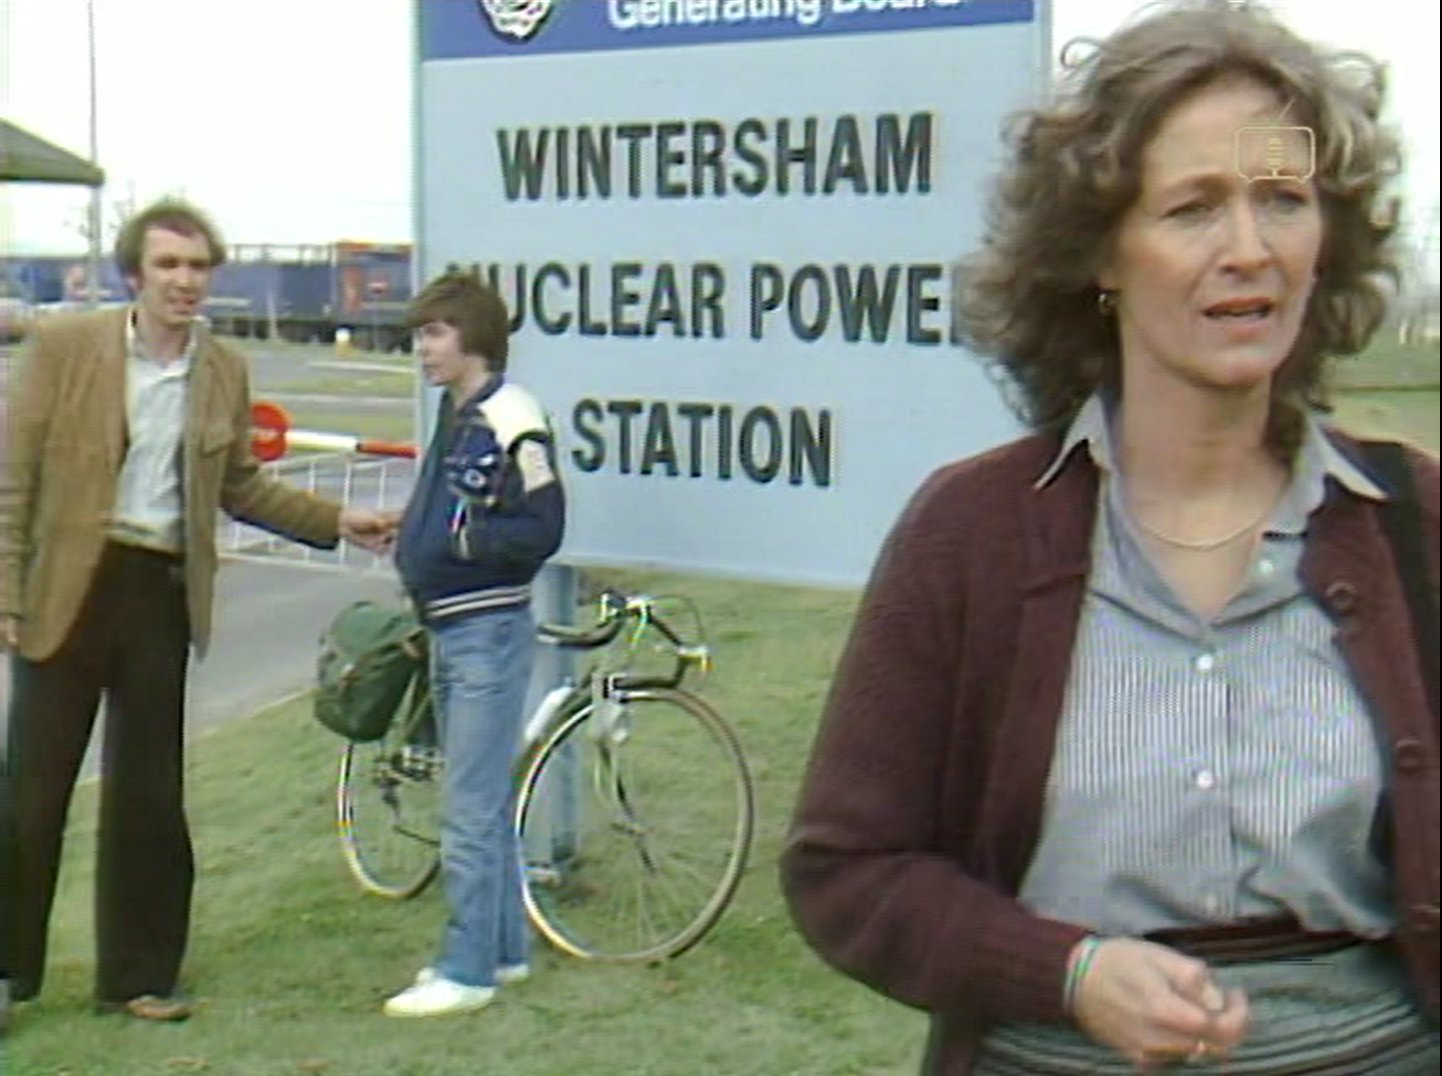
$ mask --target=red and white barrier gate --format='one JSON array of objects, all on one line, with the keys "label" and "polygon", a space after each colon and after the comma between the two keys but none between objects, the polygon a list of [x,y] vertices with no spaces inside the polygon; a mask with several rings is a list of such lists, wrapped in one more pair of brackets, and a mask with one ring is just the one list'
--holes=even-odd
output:
[{"label": "red and white barrier gate", "polygon": [[[252,451],[269,472],[289,484],[345,505],[397,512],[404,507],[415,478],[417,446],[407,443],[365,438],[352,435],[294,429],[286,409],[269,401],[256,401],[252,407]],[[318,550],[278,537],[243,521],[228,521],[223,531],[222,548],[228,557],[239,560],[304,565],[310,567],[392,571],[389,561],[342,542],[334,551]]]},{"label": "red and white barrier gate", "polygon": [[252,452],[262,462],[272,462],[279,459],[292,449],[415,459],[418,449],[411,443],[374,439],[365,439],[351,435],[292,429],[289,413],[280,405],[269,401],[256,401],[252,406]]}]

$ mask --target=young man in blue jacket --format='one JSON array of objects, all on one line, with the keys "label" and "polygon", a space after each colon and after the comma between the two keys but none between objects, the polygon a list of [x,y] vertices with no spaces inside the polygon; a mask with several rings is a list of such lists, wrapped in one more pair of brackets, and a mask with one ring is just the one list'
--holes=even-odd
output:
[{"label": "young man in blue jacket", "polygon": [[504,302],[475,276],[452,271],[431,282],[412,302],[410,317],[421,368],[429,383],[446,390],[432,441],[400,525],[396,557],[402,580],[430,634],[434,698],[445,762],[441,871],[451,912],[434,962],[421,970],[412,985],[386,1002],[385,1014],[400,1017],[438,1016],[481,1009],[493,999],[496,986],[527,976],[527,930],[522,900],[520,857],[512,822],[514,803],[510,775],[522,728],[524,701],[532,667],[535,630],[529,604],[531,579],[562,541],[565,499],[555,471],[554,445],[544,411],[532,395],[505,379],[509,322]]}]

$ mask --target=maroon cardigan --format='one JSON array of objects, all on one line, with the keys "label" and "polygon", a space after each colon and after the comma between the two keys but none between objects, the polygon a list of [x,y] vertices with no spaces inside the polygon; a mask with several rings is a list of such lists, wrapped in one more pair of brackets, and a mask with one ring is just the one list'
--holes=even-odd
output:
[{"label": "maroon cardigan", "polygon": [[[883,546],[834,679],[781,865],[783,888],[801,933],[826,961],[881,993],[932,1014],[928,1072],[949,1076],[968,1073],[984,1026],[997,1021],[1063,1021],[1062,988],[1068,955],[1085,929],[1035,915],[1014,899],[1038,840],[1046,784],[1087,577],[1098,480],[1087,452],[1074,452],[1057,478],[1040,491],[1033,486],[1057,451],[1057,441],[1037,435],[937,471],[914,497]],[[1438,728],[1415,657],[1408,609],[1374,505],[1329,482],[1326,504],[1312,517],[1300,570],[1305,586],[1337,624],[1337,641],[1390,747],[1399,945],[1421,1002],[1435,1017],[1438,1009],[1439,827]],[[1431,558],[1428,579],[1437,594],[1438,462],[1411,452]]]}]

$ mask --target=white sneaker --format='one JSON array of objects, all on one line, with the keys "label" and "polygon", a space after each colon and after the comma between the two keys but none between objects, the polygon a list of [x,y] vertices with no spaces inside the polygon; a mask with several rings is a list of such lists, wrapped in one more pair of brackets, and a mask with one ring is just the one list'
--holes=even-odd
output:
[{"label": "white sneaker", "polygon": [[479,1010],[485,1007],[493,1000],[496,990],[491,987],[467,986],[433,975],[425,983],[418,983],[386,1001],[383,1012],[389,1017],[425,1017],[449,1015]]},{"label": "white sneaker", "polygon": [[[497,985],[512,985],[528,980],[530,972],[528,964],[524,963],[501,965],[496,968],[495,977]],[[433,966],[425,966],[417,973],[413,981],[413,985],[420,986],[433,981],[437,978],[437,972]]]}]

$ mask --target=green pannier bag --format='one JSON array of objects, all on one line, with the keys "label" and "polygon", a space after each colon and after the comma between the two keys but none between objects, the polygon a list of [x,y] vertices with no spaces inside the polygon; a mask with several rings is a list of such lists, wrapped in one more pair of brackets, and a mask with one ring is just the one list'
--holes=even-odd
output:
[{"label": "green pannier bag", "polygon": [[367,742],[382,739],[399,710],[408,688],[426,660],[426,635],[410,607],[389,606],[370,601],[358,601],[342,609],[322,635],[314,707],[315,718],[328,729],[355,742]]}]

